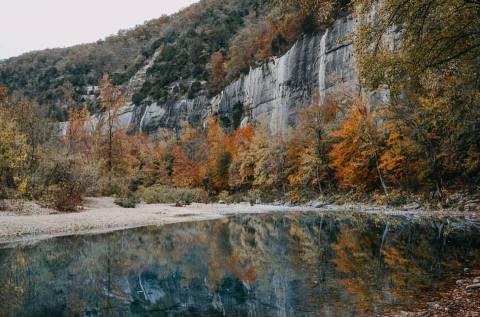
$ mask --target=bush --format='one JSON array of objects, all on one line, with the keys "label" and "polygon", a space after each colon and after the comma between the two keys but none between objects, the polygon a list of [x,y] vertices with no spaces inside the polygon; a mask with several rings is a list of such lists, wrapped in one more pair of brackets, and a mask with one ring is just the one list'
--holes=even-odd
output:
[{"label": "bush", "polygon": [[130,191],[129,188],[129,179],[120,177],[112,177],[110,180],[108,176],[104,176],[99,178],[98,185],[101,196],[116,197],[126,197]]},{"label": "bush", "polygon": [[130,193],[126,196],[117,198],[114,202],[116,204],[121,207],[126,208],[135,208],[136,206],[139,202],[137,197],[132,193]]},{"label": "bush", "polygon": [[202,189],[197,188],[193,189],[187,188],[177,188],[166,186],[161,185],[157,186],[153,186],[148,188],[143,188],[141,191],[141,196],[142,200],[148,204],[161,203],[178,203],[191,204],[192,202],[203,203],[208,202],[208,196],[207,192]]},{"label": "bush", "polygon": [[249,201],[249,197],[248,199],[246,192],[236,192],[230,193],[227,191],[223,191],[219,193],[217,197],[217,201],[222,201],[228,204],[235,204]]},{"label": "bush", "polygon": [[217,197],[219,202],[221,202],[228,203],[228,204],[232,203],[232,199],[228,191],[223,191],[219,193]]},{"label": "bush", "polygon": [[50,206],[54,208],[55,210],[67,212],[70,211],[76,211],[77,207],[82,204],[82,196],[85,190],[83,186],[80,182],[73,180],[69,180],[61,183],[57,185],[53,185],[48,188],[49,195],[47,196],[49,201]]},{"label": "bush", "polygon": [[33,198],[43,201],[49,206],[60,211],[76,211],[77,207],[81,205],[83,195],[87,192],[87,188],[91,187],[95,181],[95,176],[91,174],[88,167],[82,165],[82,160],[76,157],[68,157],[60,154],[58,157],[51,157],[41,160],[37,169],[29,185],[29,192]]},{"label": "bush", "polygon": [[261,200],[263,194],[261,190],[257,189],[250,189],[247,194],[250,204],[253,205],[257,203],[261,203],[262,198]]},{"label": "bush", "polygon": [[398,207],[404,205],[408,203],[408,198],[407,200],[408,195],[397,190],[393,190],[388,197],[384,198],[387,200],[387,205],[391,206],[392,207]]}]

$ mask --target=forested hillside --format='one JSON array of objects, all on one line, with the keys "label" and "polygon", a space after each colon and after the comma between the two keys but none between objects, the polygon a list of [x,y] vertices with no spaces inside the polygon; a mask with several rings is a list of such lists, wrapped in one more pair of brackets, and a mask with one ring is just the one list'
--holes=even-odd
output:
[{"label": "forested hillside", "polygon": [[121,31],[118,35],[112,36],[94,43],[80,45],[68,48],[52,49],[28,53],[23,55],[0,62],[0,81],[12,91],[29,99],[34,99],[44,106],[49,107],[51,113],[59,119],[65,119],[64,105],[81,101],[81,96],[87,94],[87,86],[95,86],[103,73],[123,73],[142,64],[147,54],[148,48],[154,39],[159,37],[163,27],[170,21],[170,17],[163,17],[127,31]]},{"label": "forested hillside", "polygon": [[297,40],[301,33],[313,31],[317,24],[311,16],[287,3],[268,0],[203,0],[172,16],[164,16],[94,43],[59,49],[52,49],[29,53],[0,62],[0,82],[7,86],[10,92],[38,102],[57,120],[65,120],[68,107],[88,103],[91,112],[96,111],[92,96],[97,92],[95,87],[103,73],[110,73],[114,85],[123,85],[159,50],[159,54],[148,71],[146,81],[132,99],[138,104],[147,97],[157,101],[163,101],[181,96],[193,97],[201,92],[210,95],[216,93],[228,82],[236,78],[240,73],[248,71],[249,67],[272,56],[282,54]]}]

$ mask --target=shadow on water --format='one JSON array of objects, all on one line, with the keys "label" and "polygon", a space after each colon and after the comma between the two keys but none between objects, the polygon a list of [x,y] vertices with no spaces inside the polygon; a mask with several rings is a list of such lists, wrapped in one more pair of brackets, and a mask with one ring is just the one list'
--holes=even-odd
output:
[{"label": "shadow on water", "polygon": [[464,266],[475,267],[480,264],[480,224],[460,219],[412,218],[394,216],[319,212],[240,216],[222,220],[143,228],[100,235],[57,238],[41,242],[37,245],[0,250],[0,316],[303,316],[369,316],[412,305],[428,297],[429,292],[462,271]]}]

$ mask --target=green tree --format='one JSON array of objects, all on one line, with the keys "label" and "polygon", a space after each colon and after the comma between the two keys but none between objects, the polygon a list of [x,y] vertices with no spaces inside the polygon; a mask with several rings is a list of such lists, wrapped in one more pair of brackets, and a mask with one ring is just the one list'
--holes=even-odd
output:
[{"label": "green tree", "polygon": [[411,1],[389,0],[379,2],[368,0],[356,0],[354,4],[357,15],[370,15],[369,19],[363,19],[355,34],[356,54],[363,86],[368,90],[387,88],[390,93],[388,111],[385,128],[390,137],[383,167],[395,175],[406,174],[408,170],[402,172],[398,169],[412,166],[419,170],[417,182],[435,191],[438,196],[442,196],[442,189],[460,182],[471,185],[477,183],[480,177],[478,165],[480,154],[479,123],[480,59],[480,5],[479,1],[445,0],[440,1],[418,0]]}]

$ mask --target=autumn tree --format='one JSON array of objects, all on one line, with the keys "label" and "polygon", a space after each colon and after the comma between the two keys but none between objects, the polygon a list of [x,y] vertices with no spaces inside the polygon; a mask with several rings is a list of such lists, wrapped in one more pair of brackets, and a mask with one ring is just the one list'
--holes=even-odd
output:
[{"label": "autumn tree", "polygon": [[212,92],[216,92],[220,91],[223,86],[225,82],[226,72],[225,64],[226,60],[224,56],[223,52],[217,52],[212,55],[210,63],[211,71],[211,81],[210,85],[211,85]]},{"label": "autumn tree", "polygon": [[26,135],[21,130],[15,121],[12,121],[9,115],[7,115],[7,110],[2,107],[0,110],[0,196],[6,196],[6,187],[15,187],[22,182],[23,169],[27,167],[28,159],[28,140]]},{"label": "autumn tree", "polygon": [[288,178],[290,186],[294,188],[308,188],[317,191],[322,191],[324,186],[332,183],[331,176],[332,172],[329,166],[329,159],[328,155],[331,145],[331,140],[329,136],[329,132],[336,118],[338,108],[336,100],[332,99],[323,103],[317,102],[317,103],[300,111],[297,116],[298,122],[288,146],[287,154]]},{"label": "autumn tree", "polygon": [[383,127],[387,134],[385,142],[385,149],[380,158],[379,168],[385,172],[385,180],[397,188],[402,189],[406,191],[410,191],[418,189],[422,181],[422,174],[428,169],[426,163],[422,158],[423,156],[417,143],[412,137],[412,131],[408,123],[402,119],[397,120],[388,116],[394,113],[389,109],[383,114],[388,118]]},{"label": "autumn tree", "polygon": [[271,136],[268,130],[264,128],[260,128],[255,135],[250,150],[251,160],[253,157],[253,186],[260,189],[273,192],[280,191],[284,193],[286,190],[285,186],[287,176],[284,172],[285,168],[285,162],[286,146],[287,144],[281,135]]},{"label": "autumn tree", "polygon": [[[379,3],[373,0],[355,0],[354,4],[355,10],[358,15],[370,14],[375,7],[375,13],[371,19],[363,19],[361,24],[357,29],[355,38],[357,54],[362,78],[367,85],[374,88],[386,83],[399,88],[422,84],[417,79],[430,70],[442,73],[456,64],[470,64],[473,72],[478,75],[478,64],[480,60],[480,39],[478,35],[480,27],[478,12],[480,5],[477,1],[465,1],[461,0],[443,1],[416,0],[412,1],[387,0]],[[394,93],[401,93],[399,89]],[[400,80],[410,78],[405,81]]]},{"label": "autumn tree", "polygon": [[253,153],[251,151],[251,146],[255,135],[253,127],[250,123],[242,127],[238,128],[233,135],[229,136],[226,142],[227,149],[232,154],[232,161],[229,170],[229,185],[235,189],[250,187],[253,180],[254,160]]},{"label": "autumn tree", "polygon": [[188,123],[185,122],[181,124],[183,132],[178,141],[176,146],[172,149],[173,161],[173,172],[172,176],[174,185],[180,187],[199,187],[203,186],[209,171],[209,165],[208,158],[209,154],[208,145],[205,134],[199,129],[192,128]]},{"label": "autumn tree", "polygon": [[18,128],[27,138],[27,148],[28,154],[26,167],[31,174],[34,171],[38,162],[43,146],[50,140],[55,137],[59,130],[59,129],[52,125],[50,121],[46,118],[44,113],[38,105],[32,102],[23,100],[6,100],[3,107],[11,121],[14,121]]},{"label": "autumn tree", "polygon": [[42,153],[47,142],[52,139],[56,132],[37,106],[33,103],[21,100],[13,100],[8,97],[7,91],[4,87],[0,87],[0,106],[2,150],[0,156],[2,156],[2,175],[3,183],[12,186],[21,186],[20,192],[24,194],[27,189],[31,177],[35,172],[41,159]]},{"label": "autumn tree", "polygon": [[422,85],[426,88],[421,94],[409,94],[406,100],[391,102],[384,114],[385,121],[384,128],[388,135],[386,150],[381,159],[383,168],[389,173],[389,177],[399,186],[406,188],[420,188],[432,192],[438,197],[442,197],[442,189],[458,185],[473,186],[479,179],[480,148],[478,123],[480,119],[480,112],[478,106],[480,102],[480,94],[472,92],[470,86],[466,85],[464,79],[453,69],[439,81],[436,74]]},{"label": "autumn tree", "polygon": [[211,187],[217,192],[228,189],[229,181],[229,169],[232,159],[232,154],[227,147],[227,136],[220,126],[217,118],[209,118],[207,123],[207,140],[209,148],[209,161],[210,177]]},{"label": "autumn tree", "polygon": [[125,104],[125,100],[121,93],[121,91],[111,83],[110,77],[108,75],[104,75],[100,81],[100,98],[103,112],[100,116],[98,127],[100,134],[105,135],[103,144],[104,144],[103,152],[110,184],[111,183],[112,175],[117,164],[122,158],[122,153],[121,149],[124,142],[123,137],[125,133],[124,129],[120,126],[119,121],[120,109]]},{"label": "autumn tree", "polygon": [[147,186],[155,184],[170,185],[172,184],[172,179],[174,167],[174,163],[173,150],[176,145],[176,137],[172,131],[168,129],[159,129],[157,132],[157,137],[152,141],[151,150],[146,158],[145,169],[145,185]]},{"label": "autumn tree", "polygon": [[338,130],[332,132],[331,136],[335,140],[329,155],[331,161],[330,166],[335,170],[335,174],[339,181],[341,187],[346,188],[354,188],[361,191],[374,189],[379,182],[384,192],[388,196],[388,192],[383,173],[380,168],[380,159],[384,146],[383,136],[378,126],[378,113],[371,110],[367,102],[362,99],[357,99],[352,102],[351,108],[342,122]]},{"label": "autumn tree", "polygon": [[343,10],[346,10],[350,2],[351,1],[333,0],[276,0],[280,5],[287,6],[291,6],[297,9],[304,16],[311,16],[315,18],[319,23],[323,25],[327,25],[333,21],[337,16],[337,14]]},{"label": "autumn tree", "polygon": [[69,119],[65,135],[65,141],[66,141],[69,153],[73,154],[72,153],[80,151],[85,154],[88,152],[89,134],[94,131],[88,131],[87,121],[90,119],[90,115],[86,107],[82,107],[84,108],[78,109],[73,108],[69,109]]}]

